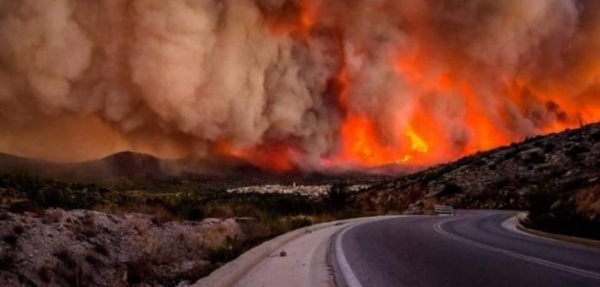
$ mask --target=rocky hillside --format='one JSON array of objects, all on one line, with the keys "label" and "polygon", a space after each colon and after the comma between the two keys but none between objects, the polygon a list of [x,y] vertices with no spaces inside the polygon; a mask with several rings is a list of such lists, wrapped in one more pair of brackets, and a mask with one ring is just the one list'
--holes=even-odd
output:
[{"label": "rocky hillside", "polygon": [[439,203],[451,204],[458,208],[520,209],[530,210],[535,207],[542,208],[542,201],[548,201],[546,209],[560,209],[567,205],[572,205],[575,214],[593,220],[600,220],[600,179],[600,124],[592,124],[578,129],[550,135],[531,138],[523,142],[470,156],[452,163],[438,166],[407,176],[373,186],[358,196],[358,205],[367,210],[391,210],[399,208],[409,213],[417,213],[430,210],[433,204]]},{"label": "rocky hillside", "polygon": [[193,282],[211,271],[211,253],[216,248],[225,245],[228,240],[242,235],[243,231],[239,224],[233,219],[226,220],[208,219],[201,222],[162,222],[155,216],[139,214],[112,215],[99,212],[80,210],[66,211],[59,209],[48,209],[42,214],[23,213],[19,214],[0,212],[0,286],[173,286],[185,282]]}]

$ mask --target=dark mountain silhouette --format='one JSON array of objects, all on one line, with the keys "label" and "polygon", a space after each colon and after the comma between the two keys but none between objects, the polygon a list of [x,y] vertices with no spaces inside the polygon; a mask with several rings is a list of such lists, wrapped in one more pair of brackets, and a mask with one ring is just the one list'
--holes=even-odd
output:
[{"label": "dark mountain silhouette", "polygon": [[101,180],[115,178],[160,178],[169,175],[167,171],[169,164],[174,164],[173,160],[162,160],[150,155],[130,152],[121,152],[101,159],[76,163],[57,163],[0,153],[0,173],[25,173],[38,176],[45,177],[68,180]]}]

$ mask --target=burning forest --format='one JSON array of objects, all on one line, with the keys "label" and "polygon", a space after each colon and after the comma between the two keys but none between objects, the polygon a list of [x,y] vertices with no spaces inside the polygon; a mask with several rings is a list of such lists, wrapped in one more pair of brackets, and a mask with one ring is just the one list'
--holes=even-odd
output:
[{"label": "burning forest", "polygon": [[277,171],[364,168],[390,164],[428,166],[538,135],[560,131],[600,120],[600,2],[593,0],[479,0],[345,1],[323,0],[103,0],[25,0],[0,2],[0,151],[59,161],[91,160],[124,150],[149,153],[163,158],[241,158],[261,167]]}]

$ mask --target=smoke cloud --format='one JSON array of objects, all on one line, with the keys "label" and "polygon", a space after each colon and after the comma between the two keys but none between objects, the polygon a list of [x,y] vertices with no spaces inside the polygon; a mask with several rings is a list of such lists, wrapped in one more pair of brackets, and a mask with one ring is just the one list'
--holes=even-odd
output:
[{"label": "smoke cloud", "polygon": [[2,151],[66,161],[97,158],[121,150],[142,151],[165,157],[194,156],[200,158],[228,156],[241,157],[264,167],[283,170],[295,167],[310,169],[347,165],[370,166],[391,163],[432,164],[529,137],[600,120],[600,2],[593,0],[442,0],[357,0],[351,1],[329,0],[26,0],[16,1],[0,0],[0,147]]}]

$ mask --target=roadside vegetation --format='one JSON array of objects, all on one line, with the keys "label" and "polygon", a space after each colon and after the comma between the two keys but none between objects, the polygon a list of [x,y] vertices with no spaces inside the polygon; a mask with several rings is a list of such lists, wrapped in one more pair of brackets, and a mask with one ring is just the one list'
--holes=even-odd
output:
[{"label": "roadside vegetation", "polygon": [[[156,266],[176,259],[160,258],[161,254],[148,254],[126,264],[128,283],[132,286],[152,282],[180,282],[186,280],[193,282],[260,243],[292,230],[317,223],[373,214],[363,212],[354,204],[355,200],[347,184],[340,183],[332,185],[327,193],[317,197],[311,197],[298,194],[270,193],[231,193],[222,188],[199,188],[195,190],[188,184],[178,192],[178,182],[171,182],[162,193],[155,190],[147,190],[127,184],[128,188],[116,188],[115,181],[109,184],[79,183],[53,180],[22,174],[0,176],[0,212],[8,218],[12,214],[27,214],[39,218],[50,225],[65,219],[55,216],[56,212],[47,212],[56,209],[68,211],[89,210],[112,216],[135,214],[146,214],[150,216],[152,224],[157,227],[189,222],[198,222],[212,218],[222,220],[234,217],[242,230],[239,236],[229,237],[219,245],[204,246],[202,258],[206,264],[174,275],[153,275]],[[112,264],[107,264],[107,254],[114,253],[108,245],[94,244],[89,247],[91,251],[80,255],[66,248],[56,251],[57,264],[83,266],[92,266],[96,268],[114,268]],[[103,230],[90,215],[79,219],[73,231],[84,242],[95,242]],[[18,248],[20,226],[9,232],[2,238],[6,246]],[[52,277],[58,273],[54,265],[40,266],[38,276],[43,281],[53,281]],[[13,268],[10,254],[0,254],[0,263],[8,268]],[[90,274],[61,274],[62,278],[74,278],[74,282],[90,279],[76,277]]]},{"label": "roadside vegetation", "polygon": [[600,185],[593,186],[573,191],[556,192],[547,188],[537,188],[528,195],[529,210],[529,215],[527,219],[522,222],[526,227],[537,229],[548,232],[600,240],[600,205]]},{"label": "roadside vegetation", "polygon": [[331,185],[328,193],[318,197],[310,197],[298,194],[280,193],[260,193],[256,192],[236,193],[228,192],[222,188],[175,191],[178,184],[174,183],[170,187],[171,192],[159,193],[140,189],[120,190],[108,188],[100,184],[64,182],[22,174],[15,175],[0,175],[0,209],[16,213],[28,212],[40,213],[49,208],[59,208],[67,210],[84,209],[99,211],[112,214],[133,213],[155,214],[163,222],[179,220],[200,220],[206,218],[250,217],[267,221],[271,220],[288,221],[292,218],[300,217],[311,222],[317,222],[334,218],[347,218],[361,215],[354,207],[352,195],[347,184],[341,183]]}]

